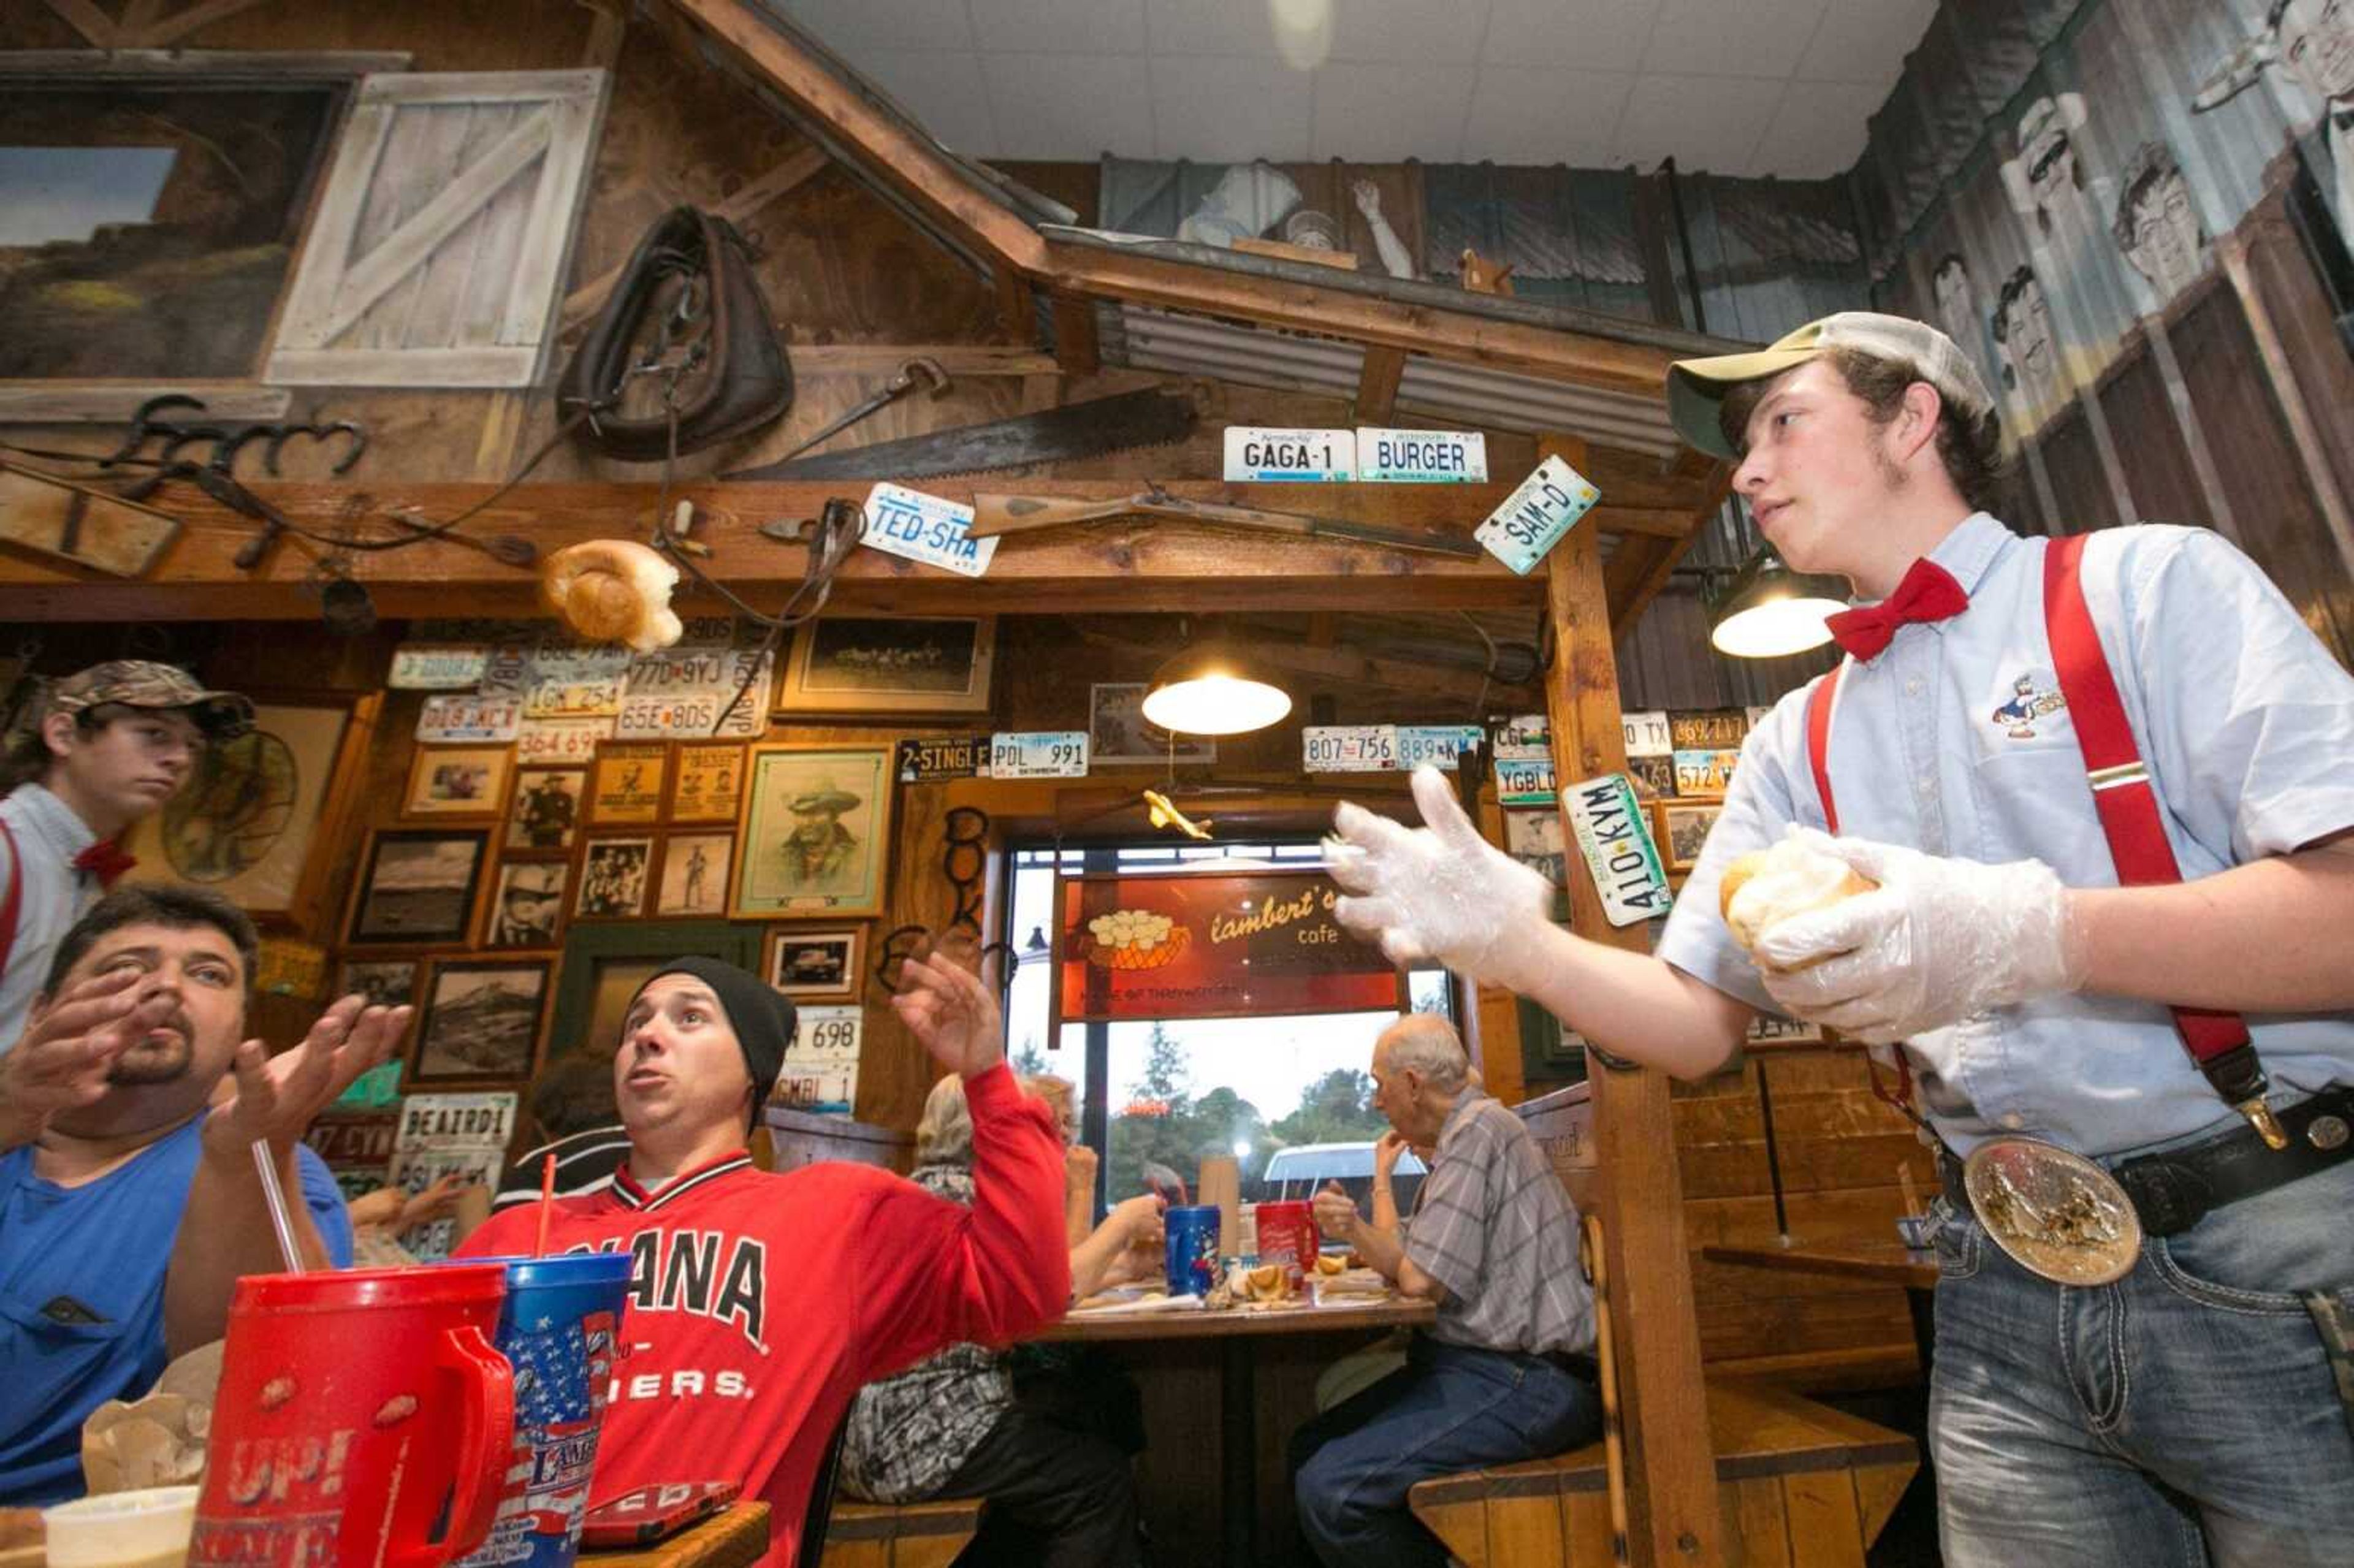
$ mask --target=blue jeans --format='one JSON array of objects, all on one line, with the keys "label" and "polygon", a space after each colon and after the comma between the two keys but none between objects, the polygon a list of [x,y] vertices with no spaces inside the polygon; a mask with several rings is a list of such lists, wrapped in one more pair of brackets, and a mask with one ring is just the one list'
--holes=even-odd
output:
[{"label": "blue jeans", "polygon": [[1949,1568],[2305,1568],[2354,1562],[2354,1445],[2317,1329],[2296,1291],[2323,1290],[2354,1312],[2354,1161],[2221,1208],[2174,1237],[2147,1240],[2132,1273],[2105,1287],[2060,1287],[2018,1267],[1969,1214],[1940,1200],[1932,1208],[1932,1243],[1939,1262],[1930,1430],[1938,1483],[1944,1560]]},{"label": "blue jeans", "polygon": [[1356,1568],[1443,1568],[1447,1555],[1409,1511],[1406,1493],[1415,1483],[1433,1477],[1555,1454],[1594,1439],[1601,1428],[1600,1402],[1594,1384],[1541,1358],[1448,1345],[1417,1333],[1409,1351],[1407,1365],[1300,1427],[1290,1442],[1299,1526],[1321,1563]]}]

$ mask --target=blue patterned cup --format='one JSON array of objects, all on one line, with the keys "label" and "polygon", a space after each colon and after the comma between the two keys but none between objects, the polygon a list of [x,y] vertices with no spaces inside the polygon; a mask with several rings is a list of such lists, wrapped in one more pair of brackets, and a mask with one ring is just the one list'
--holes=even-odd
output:
[{"label": "blue patterned cup", "polygon": [[623,1252],[481,1260],[505,1264],[506,1294],[495,1342],[514,1371],[514,1463],[493,1524],[482,1547],[461,1561],[464,1568],[573,1568],[631,1281],[631,1255]]},{"label": "blue patterned cup", "polygon": [[1220,1234],[1220,1208],[1214,1204],[1169,1208],[1164,1212],[1165,1259],[1169,1292],[1172,1295],[1206,1295],[1215,1284]]}]

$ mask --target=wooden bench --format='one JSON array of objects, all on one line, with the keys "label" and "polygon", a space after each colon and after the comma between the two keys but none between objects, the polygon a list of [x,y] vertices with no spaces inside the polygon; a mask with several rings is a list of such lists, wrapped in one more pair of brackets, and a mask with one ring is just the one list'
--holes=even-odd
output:
[{"label": "wooden bench", "polygon": [[897,1505],[874,1504],[836,1497],[825,1534],[822,1568],[947,1568],[970,1542],[979,1528],[983,1504],[981,1499],[943,1500]]},{"label": "wooden bench", "polygon": [[[1768,1384],[1712,1378],[1707,1392],[1728,1563],[1754,1568],[1863,1568],[1865,1549],[1878,1535],[1919,1464],[1913,1439]],[[1426,1480],[1411,1489],[1414,1513],[1467,1568],[1607,1568],[1614,1563],[1604,1444],[1598,1442],[1552,1458]]]}]

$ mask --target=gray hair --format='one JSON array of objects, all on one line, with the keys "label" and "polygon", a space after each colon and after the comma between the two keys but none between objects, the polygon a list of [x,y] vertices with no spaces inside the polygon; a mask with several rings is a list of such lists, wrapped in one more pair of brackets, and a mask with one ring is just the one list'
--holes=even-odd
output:
[{"label": "gray hair", "polygon": [[1386,1046],[1391,1072],[1412,1071],[1438,1090],[1450,1093],[1461,1090],[1469,1080],[1470,1065],[1459,1036],[1450,1022],[1434,1013],[1411,1013],[1384,1031],[1377,1044]]},{"label": "gray hair", "polygon": [[947,1165],[969,1168],[972,1156],[972,1125],[962,1077],[951,1072],[936,1082],[928,1097],[916,1133],[915,1163],[921,1165]]}]

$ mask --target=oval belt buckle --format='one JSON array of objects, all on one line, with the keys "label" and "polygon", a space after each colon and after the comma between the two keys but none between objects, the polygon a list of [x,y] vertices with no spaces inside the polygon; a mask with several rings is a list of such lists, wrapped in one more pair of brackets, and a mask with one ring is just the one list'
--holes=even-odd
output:
[{"label": "oval belt buckle", "polygon": [[2137,1214],[2121,1186],[2102,1168],[2074,1152],[2035,1139],[1997,1137],[1979,1144],[1964,1163],[1964,1184],[1973,1210],[1991,1237],[2009,1256],[2033,1274],[2061,1285],[2089,1287],[2109,1284],[2129,1274],[2139,1255],[2143,1234]]}]

